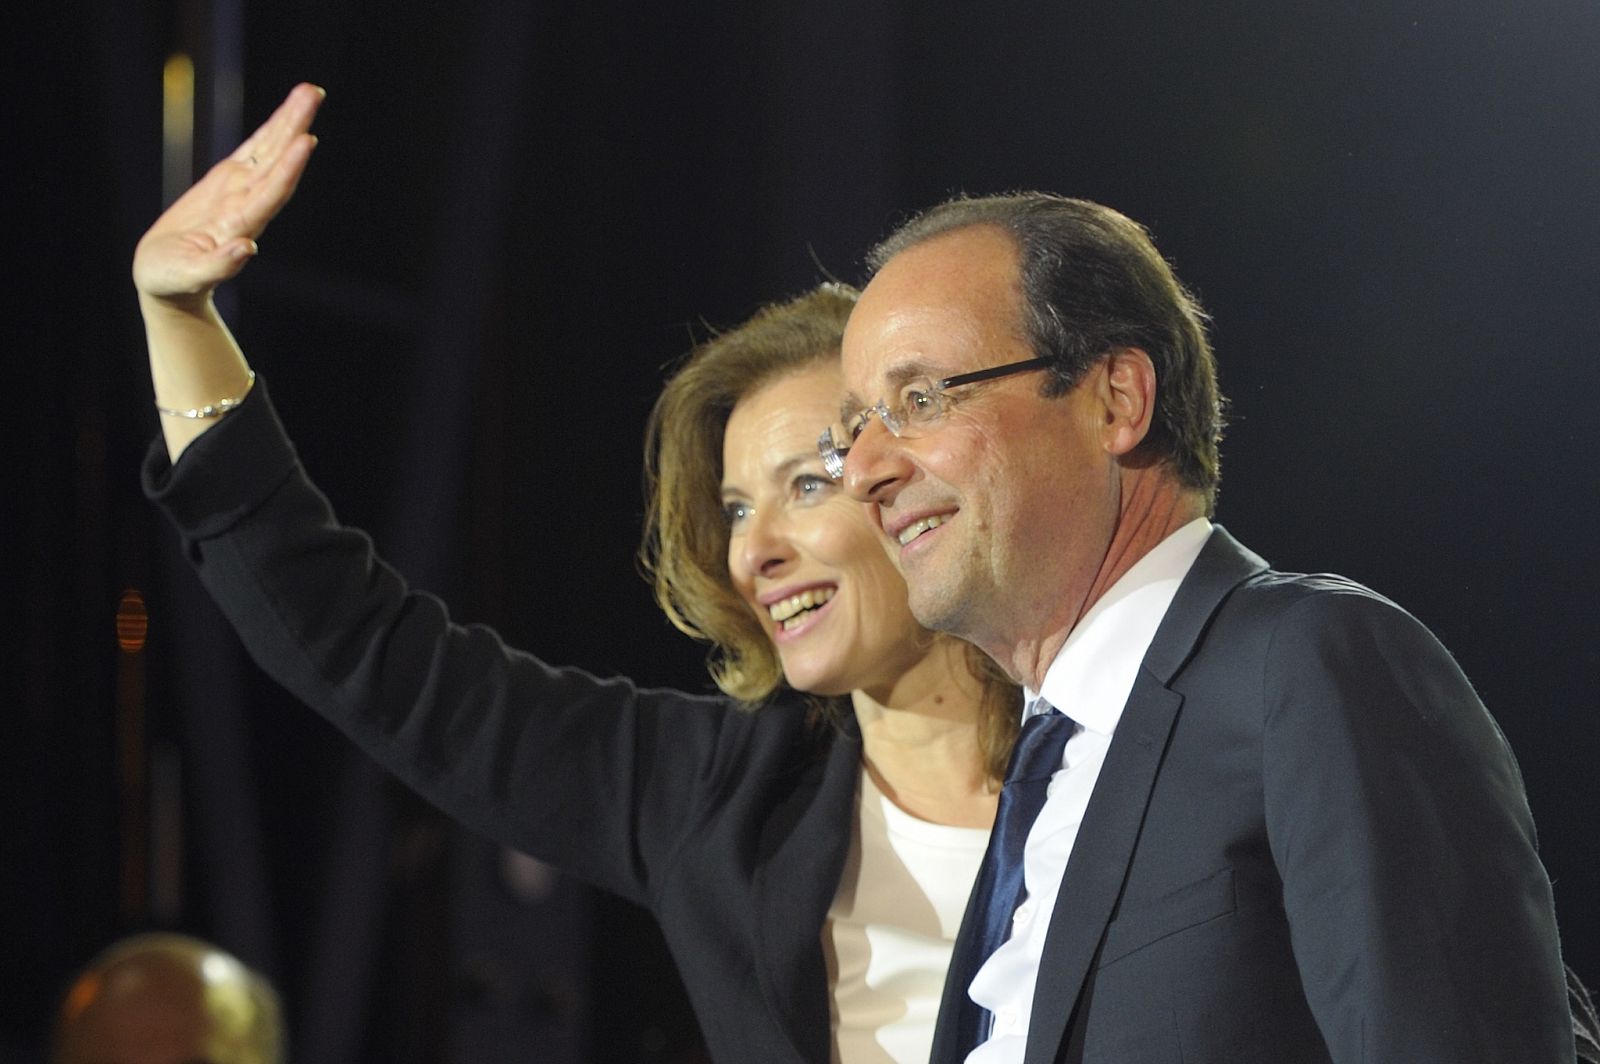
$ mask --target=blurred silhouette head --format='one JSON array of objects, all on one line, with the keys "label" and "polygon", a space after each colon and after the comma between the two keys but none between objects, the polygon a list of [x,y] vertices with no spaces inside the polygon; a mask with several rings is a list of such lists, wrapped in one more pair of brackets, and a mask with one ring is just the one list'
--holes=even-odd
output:
[{"label": "blurred silhouette head", "polygon": [[178,934],[145,934],[122,940],[94,959],[67,990],[57,1021],[53,1064],[282,1064],[282,1034],[278,998],[268,982],[231,955],[206,942]]}]

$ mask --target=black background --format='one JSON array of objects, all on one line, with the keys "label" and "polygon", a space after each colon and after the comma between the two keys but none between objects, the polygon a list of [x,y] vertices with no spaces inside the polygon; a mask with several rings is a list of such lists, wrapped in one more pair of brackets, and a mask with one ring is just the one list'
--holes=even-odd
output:
[{"label": "black background", "polygon": [[[1361,5],[1148,1],[843,4],[282,2],[271,5],[76,2],[20,20],[8,40],[5,224],[10,292],[3,394],[16,445],[5,521],[4,844],[0,1060],[32,1060],[51,1004],[71,970],[121,932],[166,925],[214,937],[275,976],[287,999],[298,1060],[695,1060],[694,1034],[648,926],[637,914],[566,884],[532,904],[507,894],[495,855],[352,762],[339,738],[244,665],[175,560],[170,537],[137,493],[136,464],[155,427],[128,267],[136,237],[160,210],[160,64],[180,47],[199,57],[202,106],[237,68],[243,124],[253,127],[300,78],[327,86],[318,150],[297,199],[264,236],[261,257],[225,295],[233,324],[323,489],[419,583],[549,659],[699,690],[702,650],[668,628],[636,573],[641,423],[667,365],[707,331],[827,276],[858,280],[861,251],[907,213],[953,193],[1041,187],[1102,200],[1143,221],[1210,310],[1231,410],[1219,520],[1280,568],[1343,571],[1413,610],[1453,650],[1519,752],[1572,965],[1600,981],[1600,862],[1593,851],[1598,487],[1591,455],[1600,383],[1600,6],[1575,0],[1391,0]],[[143,691],[146,745],[177,759],[184,817],[179,898],[165,908],[128,904],[118,878],[128,858],[115,724],[119,682]],[[112,617],[124,588],[140,589],[152,615],[149,647],[135,662],[117,650]],[[237,126],[200,134],[203,161],[231,146]]]}]

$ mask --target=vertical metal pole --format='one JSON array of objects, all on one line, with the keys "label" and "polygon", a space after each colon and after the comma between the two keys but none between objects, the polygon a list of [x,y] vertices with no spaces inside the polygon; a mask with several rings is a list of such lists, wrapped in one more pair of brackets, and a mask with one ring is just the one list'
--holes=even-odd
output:
[{"label": "vertical metal pole", "polygon": [[[181,712],[195,795],[195,841],[205,861],[207,898],[216,937],[258,969],[276,973],[276,956],[258,788],[251,765],[244,655],[190,569],[170,544],[166,552],[174,656],[178,662],[174,694]],[[170,194],[183,189],[240,139],[243,56],[243,0],[193,0],[181,13],[189,58],[167,63],[168,82],[181,89],[186,75],[192,99],[188,123],[191,147],[180,154],[180,144],[169,144],[163,184]],[[237,322],[237,295],[227,285],[216,296],[224,317]]]}]

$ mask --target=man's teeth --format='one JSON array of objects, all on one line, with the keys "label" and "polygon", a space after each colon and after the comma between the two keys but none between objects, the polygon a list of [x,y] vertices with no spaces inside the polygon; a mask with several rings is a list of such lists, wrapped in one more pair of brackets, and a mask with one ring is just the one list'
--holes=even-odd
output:
[{"label": "man's teeth", "polygon": [[947,517],[940,515],[933,515],[919,520],[904,528],[898,535],[898,541],[901,546],[906,545],[922,533],[945,523]]},{"label": "man's teeth", "polygon": [[834,596],[836,588],[812,588],[768,606],[770,616],[773,621],[781,624],[794,618],[803,612],[823,605]]}]

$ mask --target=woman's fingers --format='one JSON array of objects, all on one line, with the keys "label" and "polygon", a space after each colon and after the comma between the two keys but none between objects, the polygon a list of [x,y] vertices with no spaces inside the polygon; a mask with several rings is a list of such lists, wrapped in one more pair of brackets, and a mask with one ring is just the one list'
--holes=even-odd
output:
[{"label": "woman's fingers", "polygon": [[206,205],[206,216],[200,223],[218,244],[239,237],[257,238],[293,195],[316,144],[316,138],[302,130],[282,150],[274,149],[271,162],[239,163],[230,159],[218,164],[218,168],[228,168],[218,179],[223,192]]},{"label": "woman's fingers", "polygon": [[309,83],[300,83],[294,87],[270,117],[229,156],[229,160],[254,169],[270,168],[288,145],[293,143],[296,137],[308,131],[319,107],[326,95],[324,90]]}]

